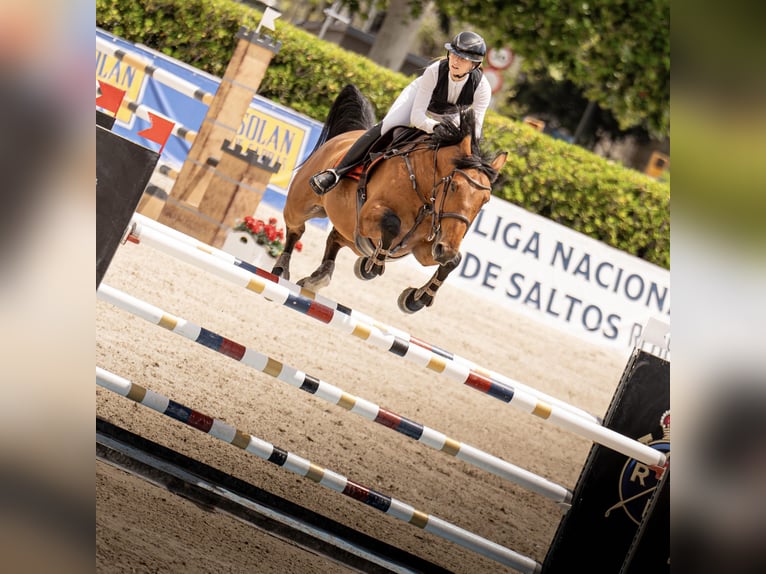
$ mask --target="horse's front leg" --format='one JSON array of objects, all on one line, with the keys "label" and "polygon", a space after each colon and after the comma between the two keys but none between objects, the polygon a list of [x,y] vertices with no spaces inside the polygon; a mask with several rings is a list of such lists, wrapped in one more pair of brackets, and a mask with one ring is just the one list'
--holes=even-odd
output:
[{"label": "horse's front leg", "polygon": [[398,299],[398,305],[401,311],[405,313],[411,314],[433,304],[436,293],[448,276],[459,264],[462,258],[460,252],[449,262],[440,265],[426,284],[417,289],[410,287],[404,290],[400,295]]},{"label": "horse's front leg", "polygon": [[294,229],[288,228],[285,241],[284,249],[275,262],[271,272],[277,276],[289,280],[290,276],[289,270],[291,254],[296,244],[300,239],[305,231],[305,223],[299,227]]},{"label": "horse's front leg", "polygon": [[356,275],[359,279],[368,280],[372,279],[383,274],[385,270],[385,263],[394,240],[399,234],[401,230],[401,220],[392,210],[386,209],[381,218],[378,224],[381,232],[381,238],[377,245],[375,250],[370,257],[361,257],[356,261],[354,269]]},{"label": "horse's front leg", "polygon": [[328,236],[326,242],[326,246],[322,261],[317,269],[309,276],[298,281],[298,285],[316,293],[320,289],[329,285],[334,271],[336,258],[339,250],[348,244],[333,226]]}]

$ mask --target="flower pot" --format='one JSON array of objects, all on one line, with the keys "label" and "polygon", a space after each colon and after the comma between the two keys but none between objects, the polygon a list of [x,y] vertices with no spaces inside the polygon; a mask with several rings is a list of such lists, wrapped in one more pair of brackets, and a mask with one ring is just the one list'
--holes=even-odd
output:
[{"label": "flower pot", "polygon": [[224,244],[222,250],[236,257],[241,260],[270,272],[276,259],[270,256],[265,246],[257,243],[255,239],[251,234],[241,231],[233,231],[228,234]]}]

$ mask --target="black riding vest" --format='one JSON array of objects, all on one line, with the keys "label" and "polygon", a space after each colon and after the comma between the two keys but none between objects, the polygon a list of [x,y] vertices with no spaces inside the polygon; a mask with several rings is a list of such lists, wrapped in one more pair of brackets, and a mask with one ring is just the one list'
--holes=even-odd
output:
[{"label": "black riding vest", "polygon": [[452,104],[447,101],[448,93],[449,69],[448,59],[443,59],[439,66],[437,83],[427,109],[434,114],[452,114],[458,112],[458,106],[469,106],[473,104],[474,94],[483,76],[482,71],[478,68],[470,71],[468,80],[465,84],[455,104]]}]

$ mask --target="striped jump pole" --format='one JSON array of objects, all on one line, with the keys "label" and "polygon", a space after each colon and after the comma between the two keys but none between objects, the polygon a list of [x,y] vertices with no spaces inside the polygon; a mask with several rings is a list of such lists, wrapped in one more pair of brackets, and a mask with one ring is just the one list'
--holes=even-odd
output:
[{"label": "striped jump pole", "polygon": [[[179,172],[175,169],[170,164],[158,161],[157,171],[162,175],[169,178],[174,180],[178,178]],[[140,215],[139,213],[135,215]],[[149,217],[145,219],[150,219]]]},{"label": "striped jump pole", "polygon": [[[131,223],[132,227],[129,239],[134,243],[143,242],[152,247],[179,258],[227,279],[232,280],[231,276],[221,272],[219,267],[210,265],[202,253],[215,257],[260,277],[271,281],[290,291],[297,296],[327,308],[333,313],[345,313],[363,329],[378,330],[390,334],[407,344],[417,345],[432,352],[445,360],[461,364],[490,380],[493,385],[489,390],[501,389],[497,394],[489,393],[503,401],[506,394],[516,389],[520,390],[567,411],[597,423],[601,422],[599,418],[579,408],[505,376],[478,365],[468,359],[408,334],[401,330],[374,319],[358,311],[315,293],[239,259],[224,251],[211,246],[152,219],[136,213]],[[185,250],[179,250],[178,243],[185,244],[201,252],[198,257]],[[290,308],[301,311],[303,306],[291,306]],[[396,347],[388,351],[398,354]],[[328,322],[332,326],[337,326],[337,322]],[[166,237],[174,241],[165,241]],[[241,281],[233,281],[239,285]]]},{"label": "striped jump pole", "polygon": [[223,421],[190,408],[101,368],[96,367],[96,382],[99,386],[176,420],[294,473],[363,503],[396,518],[523,573],[533,574],[541,572],[542,566],[534,560],[444,520],[416,509],[410,505],[356,482],[329,469],[323,468],[295,454],[282,449],[258,437],[245,433]]},{"label": "striped jump pole", "polygon": [[[171,134],[192,144],[198,133],[198,132],[185,127],[176,120],[168,118],[162,113],[145,105],[124,97],[121,105],[135,115],[148,122],[153,122],[149,114],[151,113],[162,118],[173,122]],[[97,94],[100,94],[101,90],[97,88]]]},{"label": "striped jump pole", "polygon": [[534,394],[520,388],[508,386],[490,378],[481,371],[445,357],[443,353],[383,330],[379,324],[365,323],[352,316],[347,308],[340,306],[333,308],[322,303],[319,298],[311,299],[302,291],[297,294],[272,275],[252,266],[245,267],[239,259],[234,266],[221,258],[210,257],[213,248],[201,243],[197,247],[177,241],[147,226],[140,230],[134,223],[127,237],[133,242],[143,241],[159,248],[166,249],[178,258],[204,268],[219,276],[264,296],[268,300],[280,303],[369,342],[417,364],[449,377],[492,396],[565,429],[659,470],[666,462],[665,454],[638,441],[625,436],[571,411],[541,400]]},{"label": "striped jump pole", "polygon": [[97,292],[100,298],[122,309],[233,359],[338,406],[407,436],[421,443],[451,455],[553,500],[567,509],[572,499],[571,491],[546,479],[474,447],[451,438],[438,431],[346,392],[339,388],[224,337],[106,285],[102,283]]},{"label": "striped jump pole", "polygon": [[198,132],[185,127],[173,119],[165,117],[162,113],[152,109],[144,104],[140,104],[132,100],[125,98],[124,103],[128,110],[146,121],[152,122],[149,112],[169,120],[174,123],[171,134],[192,144],[199,133]]},{"label": "striped jump pole", "polygon": [[134,52],[122,49],[112,42],[97,36],[96,45],[99,50],[141,71],[148,76],[188,97],[198,100],[209,106],[213,100],[214,94],[207,92],[190,82],[166,70],[156,67],[152,61]]}]

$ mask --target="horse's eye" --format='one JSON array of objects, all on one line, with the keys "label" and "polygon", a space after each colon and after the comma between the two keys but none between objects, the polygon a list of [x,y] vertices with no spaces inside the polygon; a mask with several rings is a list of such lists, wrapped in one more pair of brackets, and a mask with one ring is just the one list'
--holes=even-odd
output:
[{"label": "horse's eye", "polygon": [[455,192],[457,188],[455,181],[451,182],[450,189],[453,192]]}]

